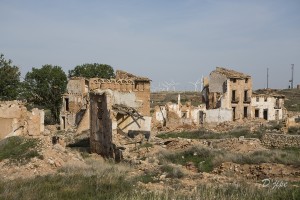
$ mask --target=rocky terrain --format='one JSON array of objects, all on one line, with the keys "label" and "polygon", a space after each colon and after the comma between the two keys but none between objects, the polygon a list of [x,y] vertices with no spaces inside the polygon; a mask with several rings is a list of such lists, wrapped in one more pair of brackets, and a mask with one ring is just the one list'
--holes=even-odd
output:
[{"label": "rocky terrain", "polygon": [[[276,191],[291,190],[295,191],[293,195],[299,195],[300,171],[299,148],[287,149],[273,149],[263,145],[256,133],[269,125],[268,124],[260,125],[256,127],[252,124],[252,128],[248,126],[242,127],[240,125],[231,123],[223,126],[215,127],[211,130],[182,130],[178,132],[163,132],[151,137],[149,141],[143,141],[130,150],[121,163],[115,163],[109,160],[105,161],[98,155],[88,153],[88,133],[74,136],[72,132],[51,131],[48,135],[35,139],[39,142],[33,148],[37,150],[37,155],[23,162],[9,158],[1,160],[0,164],[1,184],[0,191],[8,187],[5,183],[9,181],[34,180],[38,177],[53,176],[67,176],[71,173],[92,174],[104,166],[107,173],[115,174],[119,170],[125,180],[133,182],[136,188],[140,188],[138,192],[144,191],[135,198],[143,198],[149,194],[158,198],[165,198],[165,192],[169,191],[170,196],[166,198],[182,197],[187,198],[197,195],[206,187],[211,188],[233,186],[255,188],[263,194],[263,190],[269,191],[274,186],[278,187]],[[4,148],[9,141],[1,142],[0,148]],[[233,132],[228,132],[228,127],[236,127]],[[272,181],[273,185],[267,185],[266,181]],[[252,196],[246,190],[244,195]],[[1,197],[8,197],[3,192]],[[214,132],[216,129],[222,133]],[[224,194],[224,198],[230,198]],[[180,133],[185,136],[179,137]]]}]

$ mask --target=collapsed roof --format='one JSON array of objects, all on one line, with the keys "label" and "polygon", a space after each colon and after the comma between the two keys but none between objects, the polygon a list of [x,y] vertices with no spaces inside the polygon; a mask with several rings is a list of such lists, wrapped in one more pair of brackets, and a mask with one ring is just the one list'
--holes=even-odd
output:
[{"label": "collapsed roof", "polygon": [[121,70],[117,70],[116,73],[116,79],[129,79],[137,81],[152,81],[149,78],[145,77],[137,76],[127,72]]},{"label": "collapsed roof", "polygon": [[216,67],[216,69],[215,70],[210,73],[213,74],[211,73],[216,73],[226,76],[228,78],[238,78],[240,79],[251,78],[251,76],[243,73],[221,67]]}]

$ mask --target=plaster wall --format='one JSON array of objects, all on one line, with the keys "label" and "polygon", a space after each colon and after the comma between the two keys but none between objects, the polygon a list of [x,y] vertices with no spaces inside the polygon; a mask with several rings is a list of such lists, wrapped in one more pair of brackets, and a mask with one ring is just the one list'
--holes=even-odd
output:
[{"label": "plaster wall", "polygon": [[225,91],[224,85],[226,84],[227,77],[221,74],[212,72],[210,75],[209,85],[209,89],[211,93],[212,92],[224,93]]},{"label": "plaster wall", "polygon": [[37,136],[44,132],[44,111],[34,108],[30,113],[26,108],[22,102],[16,101],[7,101],[5,102],[0,102],[0,140],[6,137],[21,135],[28,136]]},{"label": "plaster wall", "polygon": [[[259,117],[257,118],[264,118],[264,110],[268,110],[268,120],[274,120],[278,120],[283,119],[283,112],[282,108],[278,109],[275,109],[276,105],[276,99],[273,97],[252,97],[251,101],[252,103],[252,117],[255,118],[255,110],[259,109]],[[278,115],[278,118],[276,119],[276,111]]]},{"label": "plaster wall", "polygon": [[208,123],[220,123],[228,121],[232,121],[232,110],[230,109],[210,109],[205,111],[205,122]]}]

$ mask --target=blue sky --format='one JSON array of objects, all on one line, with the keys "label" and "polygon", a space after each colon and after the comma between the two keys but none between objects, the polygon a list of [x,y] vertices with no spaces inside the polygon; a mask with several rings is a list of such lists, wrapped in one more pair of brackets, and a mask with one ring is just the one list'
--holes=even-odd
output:
[{"label": "blue sky", "polygon": [[6,59],[12,59],[14,64],[20,67],[23,76],[34,67],[40,67],[45,64],[61,65],[66,72],[78,65],[85,63],[98,63],[109,64],[115,69],[121,69],[139,75],[147,76],[153,80],[152,85],[157,86],[159,82],[170,81],[180,82],[179,89],[192,90],[193,86],[189,83],[209,74],[217,66],[222,66],[249,74],[253,79],[255,89],[266,87],[266,69],[269,68],[269,86],[273,88],[287,88],[291,77],[291,64],[295,64],[294,85],[300,84],[300,0],[261,0],[257,1],[229,0],[147,0],[108,1],[94,0],[28,0],[24,1],[0,0],[0,52],[4,54]]}]

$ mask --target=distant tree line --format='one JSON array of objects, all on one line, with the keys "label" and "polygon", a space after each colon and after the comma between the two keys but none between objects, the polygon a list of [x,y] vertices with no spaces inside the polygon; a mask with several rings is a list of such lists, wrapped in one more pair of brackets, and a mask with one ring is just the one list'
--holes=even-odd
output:
[{"label": "distant tree line", "polygon": [[[20,76],[21,74],[18,66],[13,65],[11,60],[5,59],[3,54],[0,55],[0,100],[4,101],[7,100],[26,100],[30,104],[50,111],[53,124],[59,122],[59,114],[62,103],[62,94],[66,92],[67,80],[67,75],[60,66],[55,66],[48,64],[44,65],[39,68],[32,67],[34,68],[25,75],[24,81],[20,81]],[[109,79],[115,76],[113,68],[110,65],[94,63],[89,64],[77,65],[74,69],[68,71],[68,77],[82,77],[89,78],[96,77]]]}]

